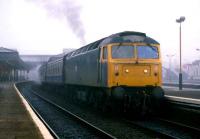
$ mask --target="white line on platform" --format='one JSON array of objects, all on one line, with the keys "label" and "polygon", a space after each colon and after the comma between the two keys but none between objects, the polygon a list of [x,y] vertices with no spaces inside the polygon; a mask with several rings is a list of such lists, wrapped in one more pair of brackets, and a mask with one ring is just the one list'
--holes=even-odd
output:
[{"label": "white line on platform", "polygon": [[20,93],[15,84],[14,83],[14,87],[17,93],[20,97],[22,101],[30,115],[36,125],[40,131],[44,139],[53,139],[52,135],[50,133],[46,127],[42,122],[37,116],[29,105],[27,101],[25,99]]},{"label": "white line on platform", "polygon": [[200,104],[200,99],[196,99],[190,98],[181,97],[173,96],[165,95],[165,99],[166,98],[169,100],[178,101],[183,102],[196,104]]}]

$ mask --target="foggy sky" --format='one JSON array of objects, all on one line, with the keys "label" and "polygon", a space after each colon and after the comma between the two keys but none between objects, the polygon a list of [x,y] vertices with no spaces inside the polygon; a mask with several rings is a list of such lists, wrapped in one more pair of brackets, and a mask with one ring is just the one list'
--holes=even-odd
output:
[{"label": "foggy sky", "polygon": [[61,53],[63,48],[78,48],[85,44],[89,43],[111,34],[127,30],[143,32],[160,42],[163,61],[167,64],[169,60],[166,55],[169,54],[175,54],[171,62],[175,65],[179,63],[179,25],[174,21],[181,16],[185,16],[186,20],[182,25],[182,54],[184,63],[193,61],[194,60],[200,58],[200,52],[196,51],[196,48],[200,48],[199,42],[200,40],[200,0],[169,0],[165,1],[157,0],[117,0],[54,0],[0,0],[0,46],[17,49],[20,54],[56,54]]}]

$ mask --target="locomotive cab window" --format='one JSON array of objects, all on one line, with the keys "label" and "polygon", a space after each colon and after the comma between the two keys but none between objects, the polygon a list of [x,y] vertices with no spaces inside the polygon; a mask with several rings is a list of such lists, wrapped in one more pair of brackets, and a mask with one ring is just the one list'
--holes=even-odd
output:
[{"label": "locomotive cab window", "polygon": [[112,46],[112,57],[113,59],[124,58],[134,58],[135,57],[134,54],[134,46]]},{"label": "locomotive cab window", "polygon": [[145,59],[158,59],[159,58],[158,49],[157,47],[153,46],[138,46],[137,49],[137,54],[138,58]]}]

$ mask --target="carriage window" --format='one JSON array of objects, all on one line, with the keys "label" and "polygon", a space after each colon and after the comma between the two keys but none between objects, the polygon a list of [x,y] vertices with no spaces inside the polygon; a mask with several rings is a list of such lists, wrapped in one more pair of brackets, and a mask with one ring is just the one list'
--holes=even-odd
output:
[{"label": "carriage window", "polygon": [[154,46],[138,46],[137,49],[138,54],[138,58],[149,59],[157,59],[159,57],[158,52],[158,48]]},{"label": "carriage window", "polygon": [[107,47],[103,47],[103,59],[107,59]]},{"label": "carriage window", "polygon": [[133,58],[134,56],[134,46],[113,46],[112,49],[112,58]]}]

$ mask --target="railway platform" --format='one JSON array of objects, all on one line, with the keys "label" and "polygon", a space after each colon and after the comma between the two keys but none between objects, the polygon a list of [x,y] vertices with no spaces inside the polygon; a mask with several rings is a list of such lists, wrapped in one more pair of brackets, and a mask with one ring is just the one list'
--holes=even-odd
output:
[{"label": "railway platform", "polygon": [[0,139],[42,139],[46,137],[39,131],[41,131],[36,124],[22,101],[22,100],[19,95],[14,88],[13,84],[11,83],[0,83]]},{"label": "railway platform", "polygon": [[175,87],[163,86],[166,96],[167,95],[180,97],[191,98],[196,99],[200,99],[200,89],[185,88],[184,88],[181,90],[180,91],[178,87]]}]

